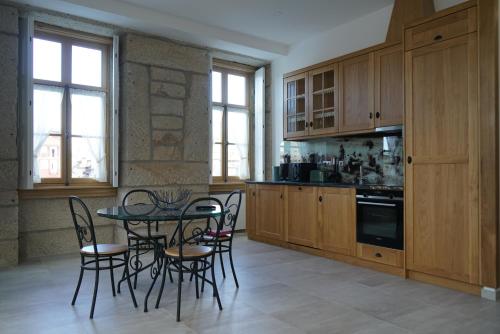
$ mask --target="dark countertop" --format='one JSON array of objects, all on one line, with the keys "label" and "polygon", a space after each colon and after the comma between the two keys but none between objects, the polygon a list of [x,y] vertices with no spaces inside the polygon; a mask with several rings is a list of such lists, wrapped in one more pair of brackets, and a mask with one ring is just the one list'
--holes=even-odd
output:
[{"label": "dark countertop", "polygon": [[346,183],[324,182],[309,182],[287,181],[274,181],[270,180],[266,181],[256,181],[250,180],[245,183],[256,184],[283,185],[308,186],[328,187],[347,188],[365,189],[386,190],[392,190],[403,191],[403,186],[388,185],[374,184],[368,184]]}]

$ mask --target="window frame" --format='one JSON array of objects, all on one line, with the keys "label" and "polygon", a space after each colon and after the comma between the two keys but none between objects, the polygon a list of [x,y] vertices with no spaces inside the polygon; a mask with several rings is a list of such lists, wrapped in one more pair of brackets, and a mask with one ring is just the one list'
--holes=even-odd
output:
[{"label": "window frame", "polygon": [[[34,188],[68,186],[111,186],[112,175],[112,169],[110,156],[111,150],[110,135],[111,117],[110,113],[111,103],[111,82],[110,78],[112,58],[113,39],[56,27],[36,22],[35,25],[33,38],[46,40],[61,43],[61,81],[56,81],[37,79],[32,76],[33,87],[37,85],[60,87],[64,89],[62,101],[61,114],[61,159],[60,164],[61,178],[42,178],[40,183],[34,183]],[[78,178],[72,178],[71,162],[72,157],[71,146],[72,135],[71,128],[71,114],[70,89],[79,89],[89,91],[106,93],[105,110],[105,149],[107,172],[106,181],[99,181],[94,179]],[[72,61],[71,46],[77,46],[100,50],[101,54],[101,87],[71,83]]]},{"label": "window frame", "polygon": [[[221,72],[221,102],[212,101],[211,115],[210,120],[210,132],[213,128],[212,119],[214,107],[222,108],[223,113],[222,118],[222,142],[218,143],[210,142],[211,150],[213,150],[213,144],[220,144],[222,148],[221,151],[221,176],[213,176],[213,155],[211,156],[210,167],[210,173],[213,184],[238,183],[246,181],[237,176],[228,176],[228,145],[236,145],[228,142],[228,109],[236,109],[247,112],[248,118],[248,157],[249,171],[248,179],[250,179],[252,174],[252,161],[251,154],[253,145],[252,140],[251,126],[252,120],[251,93],[251,87],[253,72],[253,68],[247,70],[245,66],[238,68],[226,66],[214,63],[210,77],[210,82],[212,82],[212,72]],[[245,105],[228,104],[228,86],[227,81],[230,74],[236,75],[244,77],[246,82],[245,99]],[[209,97],[212,99],[212,95]]]}]

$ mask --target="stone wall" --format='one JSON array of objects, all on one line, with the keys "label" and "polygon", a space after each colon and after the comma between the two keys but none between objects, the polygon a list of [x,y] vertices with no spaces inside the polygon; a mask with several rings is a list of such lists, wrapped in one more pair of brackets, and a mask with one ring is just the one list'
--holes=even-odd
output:
[{"label": "stone wall", "polygon": [[[180,187],[192,189],[194,197],[208,194],[209,169],[208,164],[208,141],[209,137],[208,114],[208,101],[210,60],[208,50],[180,44],[162,39],[128,33],[121,37],[121,81],[120,94],[121,98],[120,139],[120,182],[119,199],[130,189],[145,188],[153,190],[166,189],[173,190]],[[115,235],[116,241],[124,241],[124,234],[120,227]]]},{"label": "stone wall", "polygon": [[14,8],[0,5],[0,106],[0,116],[2,120],[0,124],[0,246],[0,266],[18,264],[18,202],[17,189],[18,167],[18,157],[16,141],[17,133],[17,79],[18,57],[18,11]]}]

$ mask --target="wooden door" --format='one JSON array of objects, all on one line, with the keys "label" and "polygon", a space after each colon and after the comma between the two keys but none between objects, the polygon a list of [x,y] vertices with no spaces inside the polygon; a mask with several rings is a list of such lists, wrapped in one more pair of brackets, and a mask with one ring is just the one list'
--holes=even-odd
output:
[{"label": "wooden door", "polygon": [[340,132],[352,132],[372,129],[374,126],[374,84],[374,60],[373,53],[358,56],[342,61],[339,66],[340,72],[340,82],[339,86],[340,90],[339,104],[340,110],[340,123],[339,128]]},{"label": "wooden door", "polygon": [[308,99],[309,103],[308,113],[309,123],[309,135],[332,134],[338,132],[338,125],[339,121],[338,112],[338,64],[333,64],[308,72],[309,84],[309,95]]},{"label": "wooden door", "polygon": [[408,51],[405,56],[406,85],[405,116],[406,143],[405,150],[407,155],[406,174],[405,201],[407,265],[409,269],[469,283],[479,283],[479,235],[478,202],[478,136],[477,125],[478,119],[477,96],[477,42],[475,33]]},{"label": "wooden door", "polygon": [[285,78],[283,86],[284,90],[283,92],[284,104],[284,127],[283,127],[285,139],[298,138],[306,136],[308,131],[307,98],[308,98],[307,91],[307,73],[302,73],[291,77]]},{"label": "wooden door", "polygon": [[319,231],[319,248],[325,250],[352,256],[356,255],[356,212],[355,189],[349,188],[343,188],[323,187],[318,190],[318,200],[319,204],[318,209]]},{"label": "wooden door", "polygon": [[317,217],[317,205],[318,201],[317,196],[317,187],[290,186],[286,186],[285,197],[285,229],[286,241],[292,243],[310,247],[317,247],[317,236],[318,232]]},{"label": "wooden door", "polygon": [[245,209],[246,213],[246,231],[248,236],[251,237],[255,235],[255,213],[256,185],[254,184],[246,184],[246,193],[245,191],[246,207]]},{"label": "wooden door", "polygon": [[404,106],[403,99],[404,92],[403,75],[403,48],[401,44],[381,50],[374,53],[375,75],[374,95],[375,99],[374,109],[375,115],[375,126],[380,127],[402,125],[403,121]]},{"label": "wooden door", "polygon": [[283,240],[283,190],[281,186],[273,185],[264,185],[258,184],[256,188],[255,215],[256,223],[256,235],[278,240]]}]

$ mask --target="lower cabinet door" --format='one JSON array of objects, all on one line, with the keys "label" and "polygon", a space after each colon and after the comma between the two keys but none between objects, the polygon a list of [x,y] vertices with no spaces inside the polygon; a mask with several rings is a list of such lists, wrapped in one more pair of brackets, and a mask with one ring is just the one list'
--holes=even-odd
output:
[{"label": "lower cabinet door", "polygon": [[319,248],[325,250],[352,256],[356,255],[356,212],[355,189],[349,188],[334,188],[324,187],[319,189],[318,198],[319,242]]},{"label": "lower cabinet door", "polygon": [[283,221],[283,187],[276,185],[257,185],[256,188],[255,213],[255,219],[256,235],[272,239],[280,240],[284,240]]},{"label": "lower cabinet door", "polygon": [[285,217],[286,241],[296,244],[311,247],[317,247],[318,224],[317,223],[317,202],[318,204],[317,192],[318,188],[307,186],[286,186],[285,197]]}]

